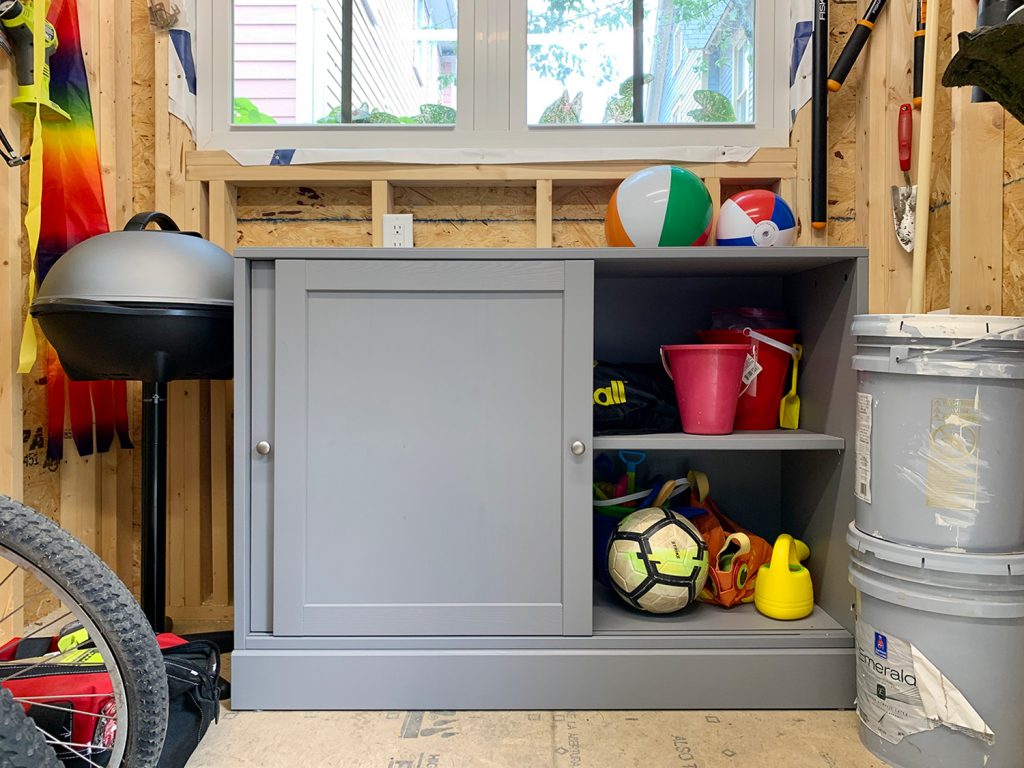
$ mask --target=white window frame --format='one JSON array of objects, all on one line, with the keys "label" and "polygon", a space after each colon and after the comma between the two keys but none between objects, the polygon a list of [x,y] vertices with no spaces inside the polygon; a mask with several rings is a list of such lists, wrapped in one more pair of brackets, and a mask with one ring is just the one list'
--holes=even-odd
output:
[{"label": "white window frame", "polygon": [[[426,126],[336,125],[311,127],[302,125],[232,125],[233,63],[233,0],[210,0],[197,6],[198,123],[197,142],[198,149],[257,150],[291,149],[331,151],[333,159],[369,162],[424,162],[424,151],[430,152],[428,162],[530,162],[592,160],[686,159],[684,149],[711,147],[783,147],[789,145],[789,0],[756,0],[755,40],[755,120],[754,124],[684,125],[621,124],[595,127],[572,125],[527,126],[526,0],[463,0],[459,3],[458,50],[473,52],[459,59],[457,117],[455,126]],[[508,82],[508,91],[492,84]]]}]

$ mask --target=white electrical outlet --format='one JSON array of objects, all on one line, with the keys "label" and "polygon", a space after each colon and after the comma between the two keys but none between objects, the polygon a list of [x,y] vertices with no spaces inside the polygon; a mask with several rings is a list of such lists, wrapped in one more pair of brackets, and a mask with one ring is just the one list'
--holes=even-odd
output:
[{"label": "white electrical outlet", "polygon": [[413,214],[385,214],[383,218],[383,248],[413,248]]}]

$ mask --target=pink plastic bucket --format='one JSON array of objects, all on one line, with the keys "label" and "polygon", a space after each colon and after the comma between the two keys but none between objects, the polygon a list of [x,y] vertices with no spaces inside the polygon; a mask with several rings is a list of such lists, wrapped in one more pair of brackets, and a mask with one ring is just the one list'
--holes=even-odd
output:
[{"label": "pink plastic bucket", "polygon": [[709,435],[728,434],[733,432],[738,400],[742,387],[742,376],[745,359],[750,349],[749,344],[700,344],[696,345],[667,345],[661,347],[662,362],[674,385],[681,417],[683,431],[687,433]]},{"label": "pink plastic bucket", "polygon": [[[735,428],[739,430],[772,430],[780,428],[780,403],[785,391],[792,358],[791,354],[753,338],[748,338],[742,330],[710,330],[697,333],[700,339],[713,345],[730,344],[746,344],[752,355],[763,368],[751,386],[741,397],[738,404]],[[789,329],[759,329],[757,333],[791,347],[797,338],[798,331]]]}]

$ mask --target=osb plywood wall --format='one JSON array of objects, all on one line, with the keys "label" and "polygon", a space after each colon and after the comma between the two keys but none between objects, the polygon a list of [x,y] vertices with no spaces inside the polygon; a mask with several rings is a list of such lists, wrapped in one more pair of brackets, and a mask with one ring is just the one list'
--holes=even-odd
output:
[{"label": "osb plywood wall", "polygon": [[1003,233],[1004,251],[1002,293],[1002,311],[1007,314],[1024,315],[1024,125],[1008,117],[1005,125],[1004,142],[1004,170]]},{"label": "osb plywood wall", "polygon": [[[892,234],[888,196],[868,195],[872,176],[886,155],[869,142],[895,141],[895,123],[881,135],[874,123],[890,119],[901,100],[905,102],[907,77],[885,37],[885,24],[909,23],[891,3],[884,20],[841,93],[830,97],[830,123],[828,244],[870,246],[876,274],[872,284],[885,286],[873,299],[874,310],[904,311],[911,257],[888,244],[871,241],[871,232]],[[70,454],[60,466],[45,465],[40,438],[45,420],[43,373],[38,369],[22,381],[24,490],[26,500],[88,540],[134,585],[138,584],[139,452],[119,451],[108,457],[81,459]],[[109,40],[103,26],[112,9],[131,18],[113,26],[131,32],[114,61],[132,74],[109,97],[130,105],[130,125],[101,124],[105,146],[130,141],[131,161],[103,158],[108,178],[127,180],[125,210],[154,209],[158,199],[158,164],[163,175],[181,158],[158,159],[155,36],[148,23],[146,0],[78,0],[95,40]],[[414,214],[417,246],[529,247],[535,243],[534,211],[535,195],[532,186],[396,186],[393,210]],[[239,245],[306,245],[369,246],[372,242],[370,187],[242,188],[239,197],[237,239]],[[1024,127],[1007,118],[1004,135],[1002,312],[1024,312]],[[949,93],[940,89],[936,121],[935,164],[927,290],[928,309],[950,306],[951,110]],[[553,236],[556,247],[603,245],[603,217],[613,186],[555,186]],[[197,567],[205,574],[197,593],[209,610],[193,609],[191,617],[223,618],[231,610],[207,597],[208,574],[227,565],[172,559],[170,584],[184,584],[181,568]],[[208,503],[197,510],[180,499],[172,507],[171,535],[209,536],[211,527],[202,515],[213,514]],[[833,60],[856,21],[858,2],[831,2]],[[946,2],[940,23],[940,72],[950,57],[953,22]],[[176,395],[194,398],[200,418],[208,414],[210,391],[200,387]],[[92,51],[98,81],[109,84],[110,54]],[[808,141],[806,114],[793,138],[797,144]],[[133,390],[133,429],[138,440],[138,387]],[[805,164],[797,170],[804,181],[810,177]],[[108,97],[110,90],[94,91],[94,99]],[[18,330],[4,327],[0,333],[12,335]],[[172,458],[183,454],[172,447]]]}]

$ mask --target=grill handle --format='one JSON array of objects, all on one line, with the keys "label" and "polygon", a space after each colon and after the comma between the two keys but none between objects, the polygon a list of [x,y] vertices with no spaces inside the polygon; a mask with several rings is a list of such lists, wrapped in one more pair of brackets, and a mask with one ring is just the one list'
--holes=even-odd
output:
[{"label": "grill handle", "polygon": [[125,231],[138,231],[145,230],[149,225],[154,223],[158,224],[161,230],[178,232],[180,230],[178,226],[169,215],[156,211],[146,211],[135,214],[127,223],[124,228]]}]

